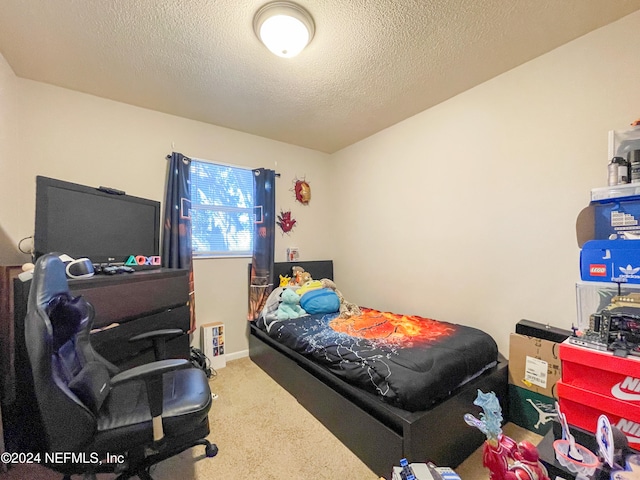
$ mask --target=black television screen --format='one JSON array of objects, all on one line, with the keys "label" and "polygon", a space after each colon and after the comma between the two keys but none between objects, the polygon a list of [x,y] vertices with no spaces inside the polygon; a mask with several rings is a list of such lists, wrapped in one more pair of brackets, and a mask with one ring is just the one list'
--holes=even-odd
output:
[{"label": "black television screen", "polygon": [[35,257],[51,252],[65,253],[73,258],[88,258],[95,264],[113,263],[125,263],[130,256],[142,256],[149,257],[159,255],[160,202],[123,194],[107,193],[102,187],[98,188],[90,187],[45,177],[36,176],[36,207],[34,241]]}]

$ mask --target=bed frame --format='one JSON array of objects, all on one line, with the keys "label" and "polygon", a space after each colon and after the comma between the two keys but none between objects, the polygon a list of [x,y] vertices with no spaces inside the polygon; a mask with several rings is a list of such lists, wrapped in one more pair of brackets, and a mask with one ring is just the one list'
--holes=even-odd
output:
[{"label": "bed frame", "polygon": [[[457,390],[446,400],[426,411],[410,412],[388,405],[372,394],[363,391],[339,379],[329,371],[274,340],[251,323],[249,339],[249,352],[251,360],[291,394],[347,447],[378,475],[387,477],[400,459],[405,458],[410,462],[432,462],[437,465],[455,468],[484,442],[485,436],[478,430],[467,425],[463,418],[465,413],[478,413],[478,408],[473,405],[478,390],[495,392],[502,406],[504,419],[507,420],[507,362],[501,355],[497,365]],[[275,263],[275,279],[279,279],[279,275],[290,274],[291,265],[299,265],[311,274],[314,279],[333,278],[333,261]]]}]

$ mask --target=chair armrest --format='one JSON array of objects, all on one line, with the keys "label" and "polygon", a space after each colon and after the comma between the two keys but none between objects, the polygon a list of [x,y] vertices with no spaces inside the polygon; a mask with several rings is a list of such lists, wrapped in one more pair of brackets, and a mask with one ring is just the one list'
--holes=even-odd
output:
[{"label": "chair armrest", "polygon": [[160,330],[156,330],[143,333],[134,336],[128,339],[129,342],[134,342],[148,339],[161,338],[168,338],[168,337],[180,335],[184,333],[182,329],[164,329]]},{"label": "chair armrest", "polygon": [[180,329],[164,329],[160,330],[156,330],[142,333],[129,338],[129,342],[135,342],[145,340],[152,340],[155,359],[157,361],[166,359],[167,355],[166,343],[170,338],[179,336],[185,333]]},{"label": "chair armrest", "polygon": [[170,359],[150,363],[131,368],[120,373],[111,378],[110,383],[112,387],[125,382],[133,380],[145,380],[160,376],[165,373],[170,371],[192,367],[191,363],[184,359]]}]

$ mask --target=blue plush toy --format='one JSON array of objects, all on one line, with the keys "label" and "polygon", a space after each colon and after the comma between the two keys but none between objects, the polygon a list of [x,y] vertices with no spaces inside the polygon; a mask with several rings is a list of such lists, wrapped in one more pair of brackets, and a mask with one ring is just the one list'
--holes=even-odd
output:
[{"label": "blue plush toy", "polygon": [[299,305],[300,297],[293,289],[285,288],[281,295],[281,300],[277,312],[277,316],[278,320],[294,319],[307,314],[306,311]]}]

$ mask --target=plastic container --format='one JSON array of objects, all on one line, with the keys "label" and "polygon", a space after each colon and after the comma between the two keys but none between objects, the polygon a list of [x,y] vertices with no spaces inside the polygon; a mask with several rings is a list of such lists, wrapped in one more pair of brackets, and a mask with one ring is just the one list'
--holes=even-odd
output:
[{"label": "plastic container", "polygon": [[640,196],[640,184],[636,183],[633,184],[629,183],[612,186],[593,188],[591,191],[591,201],[596,201],[608,199],[635,196]]},{"label": "plastic container", "polygon": [[[576,326],[579,331],[585,332],[590,327],[590,316],[598,312],[611,305],[614,297],[618,295],[618,284],[609,282],[580,281],[576,283],[576,297],[577,313]],[[620,294],[624,296],[632,294],[636,295],[640,294],[640,284],[622,283],[620,286]],[[638,366],[640,373],[640,363]]]},{"label": "plastic container", "polygon": [[631,151],[640,149],[640,124],[638,125],[634,125],[631,129],[620,131],[616,130],[612,132],[613,136],[613,156],[619,156],[629,160],[628,156]]}]

